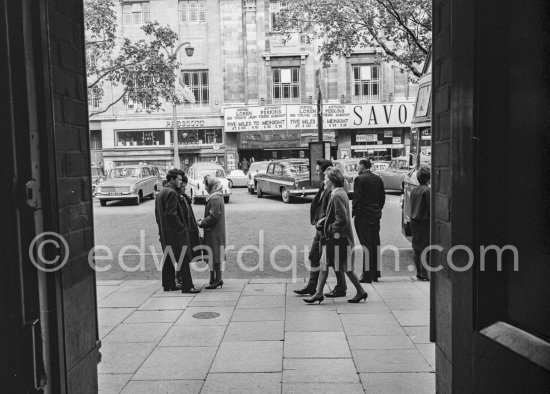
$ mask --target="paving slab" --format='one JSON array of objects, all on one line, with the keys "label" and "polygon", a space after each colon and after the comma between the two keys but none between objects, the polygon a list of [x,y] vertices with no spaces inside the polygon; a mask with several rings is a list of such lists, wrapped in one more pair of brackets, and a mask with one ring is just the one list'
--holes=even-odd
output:
[{"label": "paving slab", "polygon": [[429,313],[429,309],[423,309],[419,310],[392,310],[392,312],[398,321],[401,326],[424,326],[429,325],[430,319]]},{"label": "paving slab", "polygon": [[287,295],[285,301],[285,307],[287,312],[292,311],[296,312],[299,311],[310,311],[308,312],[317,311],[335,311],[336,307],[333,299],[326,298],[321,304],[316,303],[314,304],[308,304],[303,301],[306,298],[310,298],[307,296]]},{"label": "paving slab", "polygon": [[188,394],[199,394],[203,385],[203,380],[183,380],[161,381],[149,381],[131,380],[126,386],[122,392],[122,394],[149,394],[153,393],[158,394],[179,394],[183,393]]},{"label": "paving slab", "polygon": [[96,297],[98,302],[102,300],[119,289],[117,286],[97,286],[96,289]]},{"label": "paving slab", "polygon": [[243,296],[239,300],[237,304],[237,308],[270,308],[281,307],[285,305],[285,297],[281,295],[273,296]]},{"label": "paving slab", "polygon": [[284,357],[287,358],[350,358],[351,355],[344,332],[285,332]]},{"label": "paving slab", "polygon": [[153,310],[138,310],[140,311],[135,311],[124,320],[124,324],[141,323],[174,323],[179,317],[182,313],[181,310],[159,310],[161,311]]},{"label": "paving slab", "polygon": [[359,383],[359,377],[352,359],[347,358],[345,359],[284,359],[283,366],[283,383]]},{"label": "paving slab", "polygon": [[210,373],[205,382],[201,394],[234,394],[251,393],[274,394],[281,394],[282,373]]},{"label": "paving slab", "polygon": [[115,326],[119,324],[127,318],[135,309],[133,308],[98,308],[98,324],[101,326]]},{"label": "paving slab", "polygon": [[416,347],[420,352],[426,360],[434,369],[435,365],[435,343],[430,343],[428,344],[416,344]]},{"label": "paving slab", "polygon": [[430,304],[429,299],[423,298],[419,298],[417,299],[389,299],[385,301],[386,305],[393,310],[429,310]]},{"label": "paving slab", "polygon": [[231,321],[253,322],[256,321],[283,321],[285,318],[285,308],[280,307],[278,308],[245,308],[235,309]]},{"label": "paving slab", "polygon": [[356,364],[358,372],[431,372],[432,368],[426,361],[419,351],[415,349],[393,349],[389,350],[352,350],[352,354]]},{"label": "paving slab", "polygon": [[350,349],[354,350],[387,349],[413,349],[415,348],[414,344],[409,337],[404,335],[394,336],[385,336],[379,335],[377,336],[349,336],[348,341]]},{"label": "paving slab", "polygon": [[248,284],[244,287],[242,295],[246,296],[269,295],[285,295],[286,291],[286,284],[277,283],[257,284],[251,283],[253,284]]},{"label": "paving slab", "polygon": [[125,286],[159,286],[161,285],[161,281],[159,280],[126,280],[120,285]]},{"label": "paving slab", "polygon": [[159,297],[155,298],[153,297],[146,300],[139,308],[139,310],[184,310],[188,306],[192,299],[193,298],[187,297]]},{"label": "paving slab", "polygon": [[411,338],[412,342],[416,344],[421,343],[431,343],[429,339],[429,326],[427,325],[425,326],[417,326],[403,327],[408,336]]},{"label": "paving slab", "polygon": [[99,338],[100,339],[102,340],[105,336],[111,332],[116,326],[98,326]]},{"label": "paving slab", "polygon": [[134,374],[136,371],[149,355],[155,347],[155,343],[103,343],[100,351],[102,356],[102,360],[98,365],[98,373],[111,374]]},{"label": "paving slab", "polygon": [[369,297],[366,302],[361,302],[356,304],[345,302],[335,302],[337,312],[343,314],[343,313],[362,314],[370,314],[391,313],[390,309],[385,302],[381,301],[374,301]]},{"label": "paving slab", "polygon": [[382,313],[384,314],[344,314],[340,315],[345,331],[348,336],[355,335],[382,335],[386,336],[401,335],[405,335],[405,332],[398,322],[392,314]]},{"label": "paving slab", "polygon": [[344,330],[339,317],[334,311],[326,311],[322,310],[318,311],[309,310],[302,312],[296,312],[290,311],[286,313],[285,326],[285,331],[307,332],[326,331],[336,332]]},{"label": "paving slab", "polygon": [[186,347],[192,347],[196,346],[201,347],[215,347],[219,346],[225,331],[225,326],[196,326],[175,325],[170,328],[158,346]]},{"label": "paving slab", "polygon": [[219,348],[209,373],[236,372],[282,372],[283,346],[283,341],[260,341],[238,342],[228,342],[223,340]]},{"label": "paving slab", "polygon": [[216,347],[157,347],[145,361],[133,376],[132,380],[161,380],[159,381],[206,379],[209,368],[216,352]]},{"label": "paving slab", "polygon": [[233,342],[256,341],[281,341],[285,338],[284,329],[284,321],[261,321],[257,322],[230,322],[225,333],[224,341]]},{"label": "paving slab", "polygon": [[125,280],[97,280],[96,283],[97,286],[117,286],[121,285],[124,281]]},{"label": "paving slab", "polygon": [[167,332],[172,324],[170,323],[146,323],[124,324],[125,323],[119,325],[108,334],[103,340],[104,343],[111,342],[119,342],[126,343],[130,342],[143,343],[158,343]]},{"label": "paving slab", "polygon": [[336,393],[357,394],[364,394],[363,386],[359,383],[283,383],[282,390],[282,394],[332,394]]},{"label": "paving slab", "polygon": [[[175,325],[190,325],[197,326],[218,325],[225,326],[228,324],[235,309],[232,307],[187,307],[176,322]],[[213,315],[218,314],[220,315],[214,317],[205,319],[196,317],[193,316],[199,314],[203,314],[206,313]]]},{"label": "paving slab", "polygon": [[249,283],[255,284],[268,283],[281,283],[290,284],[295,283],[295,282],[300,280],[301,279],[283,278],[258,278],[256,279],[251,279],[250,278]]},{"label": "paving slab", "polygon": [[361,373],[360,376],[365,392],[369,394],[407,394],[411,393],[436,394],[435,385],[435,373]]},{"label": "paving slab", "polygon": [[377,288],[376,291],[380,297],[384,300],[395,299],[425,299],[430,297],[415,286],[409,286],[408,288],[402,289]]},{"label": "paving slab", "polygon": [[102,394],[119,394],[126,385],[132,376],[132,374],[103,374],[99,373],[98,376],[98,392]]},{"label": "paving slab", "polygon": [[189,304],[190,307],[233,307],[233,308],[237,305],[238,299],[215,300],[207,300],[195,297],[192,300]]}]

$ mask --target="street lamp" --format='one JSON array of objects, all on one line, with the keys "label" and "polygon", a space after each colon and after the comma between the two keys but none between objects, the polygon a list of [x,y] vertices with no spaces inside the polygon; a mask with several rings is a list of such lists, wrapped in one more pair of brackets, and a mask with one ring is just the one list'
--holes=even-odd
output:
[{"label": "street lamp", "polygon": [[[173,131],[172,129],[173,139],[174,153],[173,162],[174,168],[180,168],[179,149],[177,115],[177,107],[175,103],[173,103]],[[177,47],[173,50],[169,52],[166,48],[163,48],[172,62],[172,66],[176,67],[175,66],[177,63],[177,55],[181,48],[185,47],[185,51],[187,56],[189,57],[193,56],[194,49],[189,42],[184,42]],[[178,82],[178,75],[176,75],[175,84],[179,83]],[[173,86],[176,88],[176,85]]]}]

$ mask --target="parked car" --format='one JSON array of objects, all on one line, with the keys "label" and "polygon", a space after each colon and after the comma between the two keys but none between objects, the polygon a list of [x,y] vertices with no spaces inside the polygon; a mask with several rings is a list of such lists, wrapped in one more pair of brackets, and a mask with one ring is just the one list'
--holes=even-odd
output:
[{"label": "parked car", "polygon": [[283,159],[283,160],[270,161],[265,174],[255,174],[257,194],[258,198],[262,198],[265,194],[280,195],[284,203],[290,203],[293,197],[310,195],[314,194],[318,191],[318,187],[313,186],[310,182],[309,165],[308,160],[300,159]]},{"label": "parked car", "polygon": [[230,198],[231,193],[228,179],[226,177],[225,170],[218,164],[210,162],[196,162],[190,167],[187,175],[188,177],[188,185],[186,191],[195,203],[204,202],[208,194],[203,183],[204,177],[207,175],[218,178],[223,187],[222,191],[225,203],[228,203]]},{"label": "parked car", "polygon": [[96,193],[96,189],[97,185],[101,184],[105,179],[106,178],[102,167],[96,166],[92,166],[91,169],[92,190],[92,194],[94,197]]},{"label": "parked car", "polygon": [[266,173],[268,165],[269,165],[270,161],[260,161],[258,162],[252,162],[250,165],[249,170],[247,174],[248,179],[247,184],[248,190],[250,194],[254,194],[256,191],[256,182],[255,178],[258,174],[262,174]]},{"label": "parked car", "polygon": [[346,159],[334,160],[333,165],[341,170],[347,183],[347,191],[350,198],[353,194],[353,188],[354,180],[358,175],[358,167],[360,159],[354,158],[356,159]]},{"label": "parked car", "polygon": [[375,171],[375,173],[381,177],[383,181],[385,189],[388,191],[396,191],[403,192],[403,182],[406,175],[410,171],[409,165],[409,161],[407,157],[403,156],[392,159],[389,165],[386,169],[382,170]]},{"label": "parked car", "polygon": [[382,161],[374,161],[376,162],[372,162],[372,166],[371,171],[375,171],[386,170],[389,166],[390,162]]},{"label": "parked car", "polygon": [[231,170],[227,176],[228,181],[231,188],[236,187],[247,187],[247,183],[248,179],[247,175],[241,170]]},{"label": "parked car", "polygon": [[155,198],[160,188],[159,184],[160,176],[156,167],[149,165],[143,165],[139,165],[121,166],[110,169],[106,180],[96,187],[96,196],[99,200],[101,206],[106,206],[108,201],[123,200],[131,200],[135,205],[139,205],[140,201],[145,197]]}]

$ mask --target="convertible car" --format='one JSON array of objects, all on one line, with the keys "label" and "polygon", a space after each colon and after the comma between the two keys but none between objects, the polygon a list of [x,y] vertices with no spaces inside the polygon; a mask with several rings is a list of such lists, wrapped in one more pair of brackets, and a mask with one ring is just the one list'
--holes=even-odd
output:
[{"label": "convertible car", "polygon": [[280,195],[284,203],[290,203],[294,197],[301,197],[315,194],[318,190],[319,185],[315,186],[310,183],[309,162],[307,159],[284,159],[270,162],[268,166],[265,174],[257,174],[255,178],[257,186],[257,197],[262,198],[265,194]]}]

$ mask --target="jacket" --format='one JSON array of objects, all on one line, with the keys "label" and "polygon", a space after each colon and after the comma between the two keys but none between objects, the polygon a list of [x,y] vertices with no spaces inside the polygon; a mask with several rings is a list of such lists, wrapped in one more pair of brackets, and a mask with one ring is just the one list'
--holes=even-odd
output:
[{"label": "jacket", "polygon": [[379,176],[370,171],[366,171],[354,179],[354,191],[352,207],[352,216],[365,221],[374,223],[380,221],[382,214],[382,210],[385,203],[385,193],[383,181]]},{"label": "jacket", "polygon": [[207,197],[207,200],[205,208],[204,218],[198,226],[204,229],[204,244],[211,249],[212,264],[219,264],[226,259],[222,249],[225,249],[226,241],[225,212],[223,196],[221,192],[217,191]]},{"label": "jacket", "polygon": [[330,191],[326,191],[323,184],[319,189],[311,203],[310,210],[310,221],[312,225],[316,225],[317,221],[326,216],[326,211],[328,203],[330,199]]},{"label": "jacket", "polygon": [[349,200],[346,192],[341,188],[333,190],[328,203],[323,229],[324,235],[327,239],[341,240],[345,240],[348,245],[354,245],[353,233],[350,215]]},{"label": "jacket", "polygon": [[430,218],[430,186],[420,184],[413,188],[411,192],[410,199],[410,208],[411,206],[410,218],[413,220],[421,220],[428,221]]},{"label": "jacket", "polygon": [[159,236],[161,244],[164,249],[170,246],[173,251],[175,256],[178,257],[184,245],[188,244],[187,239],[188,226],[187,228],[184,215],[179,199],[179,195],[172,183],[167,183],[157,196],[155,202],[155,214],[156,220],[159,230]]}]

